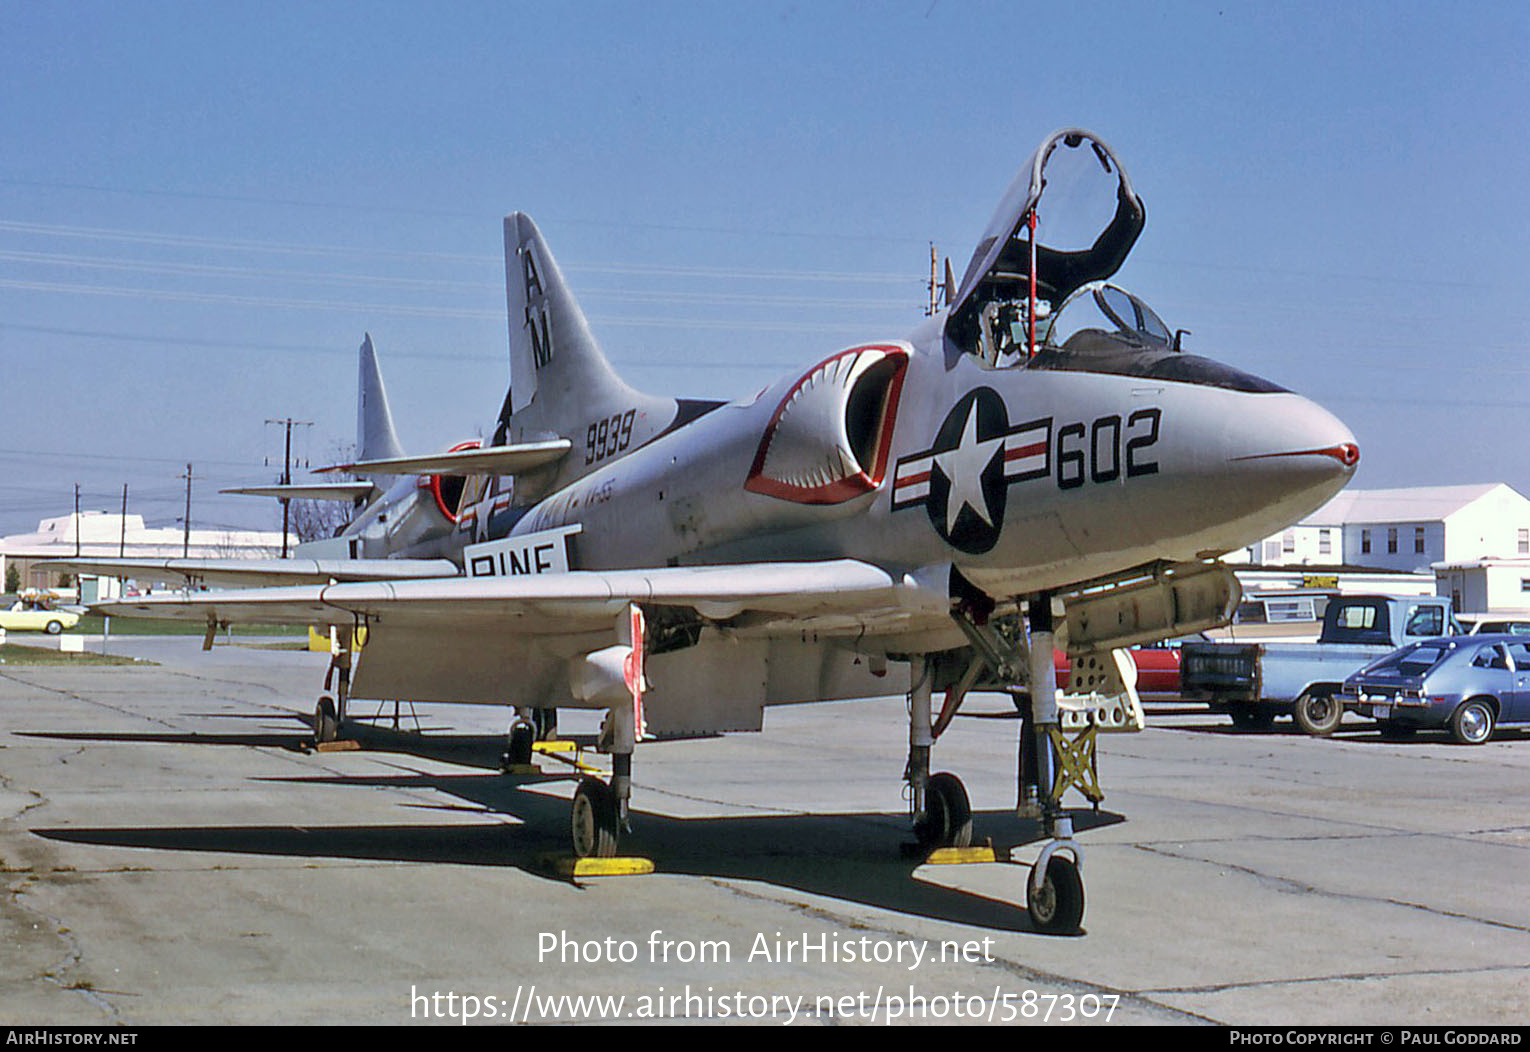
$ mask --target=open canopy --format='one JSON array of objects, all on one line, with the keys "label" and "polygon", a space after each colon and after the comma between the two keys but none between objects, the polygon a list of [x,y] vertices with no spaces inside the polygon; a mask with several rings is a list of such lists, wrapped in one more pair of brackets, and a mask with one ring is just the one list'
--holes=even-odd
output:
[{"label": "open canopy", "polygon": [[1145,224],[1145,208],[1111,149],[1091,132],[1072,128],[1053,133],[1039,146],[1006,191],[975,250],[947,316],[946,335],[959,345],[970,347],[977,343],[981,313],[990,303],[1025,301],[1030,295],[1032,256],[1030,216],[1036,214],[1034,257],[1037,299],[1056,305],[1086,283],[1106,278],[1118,271]]}]

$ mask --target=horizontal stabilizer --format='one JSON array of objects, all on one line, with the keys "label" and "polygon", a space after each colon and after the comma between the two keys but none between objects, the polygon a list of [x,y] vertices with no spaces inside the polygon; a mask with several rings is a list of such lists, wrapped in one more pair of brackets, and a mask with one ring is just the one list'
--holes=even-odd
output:
[{"label": "horizontal stabilizer", "polygon": [[401,457],[334,465],[317,470],[321,472],[342,471],[364,476],[424,474],[463,475],[517,475],[557,462],[573,447],[568,438],[524,443],[412,457]]},{"label": "horizontal stabilizer", "polygon": [[296,500],[322,500],[352,502],[369,496],[373,491],[373,484],[366,482],[338,482],[334,483],[308,483],[278,484],[266,486],[242,487],[220,490],[220,493],[268,497]]},{"label": "horizontal stabilizer", "polygon": [[94,559],[57,559],[35,564],[39,569],[111,577],[130,577],[140,581],[181,582],[250,588],[285,585],[326,584],[332,581],[360,582],[456,576],[458,568],[448,560],[378,559],[263,559],[113,558],[106,557]]}]

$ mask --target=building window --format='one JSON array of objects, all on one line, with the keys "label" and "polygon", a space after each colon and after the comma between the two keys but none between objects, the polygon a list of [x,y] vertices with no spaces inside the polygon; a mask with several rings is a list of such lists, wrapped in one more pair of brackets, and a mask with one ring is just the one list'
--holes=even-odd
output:
[{"label": "building window", "polygon": [[1425,530],[1423,526],[1414,527],[1414,552],[1417,554],[1424,554],[1426,550],[1425,537]]},{"label": "building window", "polygon": [[1281,549],[1283,554],[1291,554],[1295,552],[1296,548],[1296,540],[1294,530],[1288,530],[1283,533],[1281,544]]},{"label": "building window", "polygon": [[1396,527],[1388,527],[1387,548],[1389,554],[1397,554],[1398,550],[1398,531]]},{"label": "building window", "polygon": [[1361,534],[1361,552],[1364,554],[1371,554],[1371,531],[1368,529],[1362,529]]},{"label": "building window", "polygon": [[1519,554],[1530,554],[1530,528],[1520,528],[1517,532],[1517,549]]},{"label": "building window", "polygon": [[1328,555],[1332,553],[1332,544],[1330,531],[1326,528],[1319,531],[1319,554]]}]

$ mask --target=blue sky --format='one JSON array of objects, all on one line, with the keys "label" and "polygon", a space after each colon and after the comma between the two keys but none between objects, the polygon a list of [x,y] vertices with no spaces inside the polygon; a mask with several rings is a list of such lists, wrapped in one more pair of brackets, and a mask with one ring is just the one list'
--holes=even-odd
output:
[{"label": "blue sky", "polygon": [[1113,144],[1148,206],[1148,228],[1118,279],[1191,335],[1188,346],[1312,395],[1351,424],[1363,448],[1361,487],[1505,481],[1530,494],[1530,312],[1526,292],[1530,6],[1173,3],[593,4],[0,3],[0,535],[68,510],[77,481],[86,507],[115,509],[127,482],[133,509],[162,524],[180,515],[185,462],[196,464],[195,525],[276,525],[280,514],[259,500],[214,496],[215,488],[270,480],[281,445],[267,418],[306,419],[299,448],[318,464],[354,438],[355,351],[364,330],[373,333],[405,446],[428,452],[489,429],[508,382],[500,217],[519,208],[537,219],[616,367],[636,386],[700,397],[738,397],[854,341],[904,335],[921,318],[930,241],[961,270],[1001,191],[1037,142],[1055,127],[1081,124]]}]

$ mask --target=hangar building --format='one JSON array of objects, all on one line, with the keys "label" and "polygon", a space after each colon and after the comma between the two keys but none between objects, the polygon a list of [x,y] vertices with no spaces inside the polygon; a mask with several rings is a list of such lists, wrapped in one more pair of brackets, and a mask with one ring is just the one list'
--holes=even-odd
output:
[{"label": "hangar building", "polygon": [[[0,538],[0,581],[4,580],[8,565],[18,569],[22,588],[47,588],[57,585],[57,574],[33,569],[33,564],[42,560],[80,556],[102,557],[175,558],[185,555],[195,558],[275,558],[281,554],[282,538],[280,531],[259,531],[193,528],[188,539],[182,526],[146,527],[141,515],[90,511],[41,520],[35,532]],[[81,596],[87,602],[96,597]]]}]

